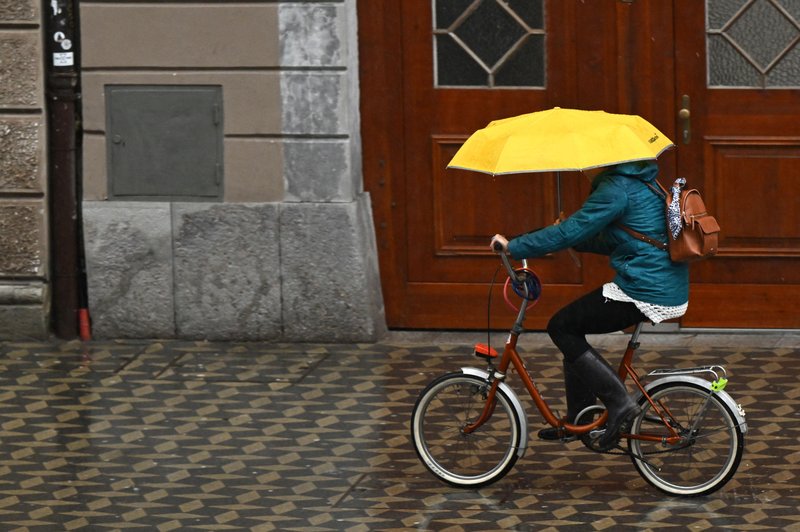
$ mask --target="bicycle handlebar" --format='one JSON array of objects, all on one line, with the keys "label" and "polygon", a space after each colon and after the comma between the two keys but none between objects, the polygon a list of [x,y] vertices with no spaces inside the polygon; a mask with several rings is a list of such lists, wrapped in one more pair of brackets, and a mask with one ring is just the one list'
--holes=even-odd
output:
[{"label": "bicycle handlebar", "polygon": [[[493,246],[494,251],[499,255],[503,263],[507,273],[509,277],[519,282],[523,282],[525,277],[521,274],[518,274],[513,267],[508,257],[508,254],[504,252],[503,247],[499,242],[495,242]],[[527,267],[527,261],[523,260],[523,267]]]},{"label": "bicycle handlebar", "polygon": [[[518,332],[522,331],[522,326],[526,312],[530,305],[526,305],[524,300],[528,299],[530,295],[528,286],[526,282],[527,260],[522,260],[523,269],[519,272],[515,271],[510,261],[508,253],[505,252],[501,244],[494,242],[493,249],[500,257],[508,275],[513,285],[518,283],[522,286],[523,293],[516,292],[523,298],[523,303],[519,306],[516,320],[511,332],[517,331]],[[506,298],[506,302],[513,308],[515,307]]]}]

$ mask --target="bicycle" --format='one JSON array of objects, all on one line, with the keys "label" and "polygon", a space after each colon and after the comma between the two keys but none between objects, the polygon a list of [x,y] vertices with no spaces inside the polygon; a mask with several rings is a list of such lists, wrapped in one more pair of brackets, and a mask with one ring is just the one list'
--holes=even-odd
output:
[{"label": "bicycle", "polygon": [[[539,296],[541,285],[535,273],[522,260],[522,268],[514,269],[506,253],[499,253],[509,277],[504,292],[508,301],[508,284],[523,299],[501,355],[487,344],[475,344],[474,354],[486,361],[486,369],[468,367],[437,377],[422,390],[413,408],[411,419],[411,436],[417,455],[432,474],[451,486],[478,489],[502,479],[526,452],[528,436],[527,417],[519,397],[505,381],[511,366],[516,371],[538,410],[548,424],[560,429],[565,437],[576,435],[591,451],[604,452],[593,446],[602,433],[607,414],[601,404],[587,407],[571,422],[560,420],[542,397],[516,348],[527,310]],[[649,484],[670,495],[688,497],[707,495],[719,489],[733,477],[741,460],[747,428],[744,411],[724,389],[728,381],[724,367],[717,365],[680,369],[656,369],[641,378],[631,364],[638,345],[643,322],[635,326],[619,366],[618,374],[623,381],[629,378],[637,390],[641,413],[634,419],[630,432],[621,435],[621,441],[628,440],[627,451],[620,443],[613,452],[629,455],[637,471]]]}]

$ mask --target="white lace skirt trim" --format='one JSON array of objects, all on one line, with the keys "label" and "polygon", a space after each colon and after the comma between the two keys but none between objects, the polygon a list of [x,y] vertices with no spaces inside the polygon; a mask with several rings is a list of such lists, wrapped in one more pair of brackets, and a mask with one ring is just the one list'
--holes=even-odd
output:
[{"label": "white lace skirt trim", "polygon": [[612,282],[604,284],[603,291],[603,296],[614,301],[631,302],[650,320],[654,323],[659,323],[663,321],[683,316],[686,312],[688,308],[688,302],[678,306],[665,306],[648,303],[632,299],[626,294],[622,290],[619,286]]}]

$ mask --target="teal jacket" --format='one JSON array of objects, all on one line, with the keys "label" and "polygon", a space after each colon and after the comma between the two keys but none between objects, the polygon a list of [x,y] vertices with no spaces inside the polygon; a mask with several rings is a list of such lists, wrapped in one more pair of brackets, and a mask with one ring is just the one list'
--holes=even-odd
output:
[{"label": "teal jacket", "polygon": [[666,243],[665,201],[644,183],[654,183],[659,170],[655,162],[635,162],[616,165],[597,175],[592,184],[592,192],[580,209],[561,223],[512,239],[507,247],[513,258],[537,257],[559,250],[573,247],[577,250],[607,255],[616,274],[614,281],[630,298],[649,303],[668,306],[682,305],[688,301],[688,264],[671,262],[668,252],[636,239],[614,225],[618,221],[632,229]]}]

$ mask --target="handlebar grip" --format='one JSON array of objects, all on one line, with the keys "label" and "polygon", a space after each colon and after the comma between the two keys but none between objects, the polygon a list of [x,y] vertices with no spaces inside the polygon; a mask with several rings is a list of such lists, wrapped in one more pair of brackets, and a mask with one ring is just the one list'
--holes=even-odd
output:
[{"label": "handlebar grip", "polygon": [[493,244],[493,248],[495,252],[499,253],[503,251],[503,247],[501,243],[500,242],[496,242]]}]

